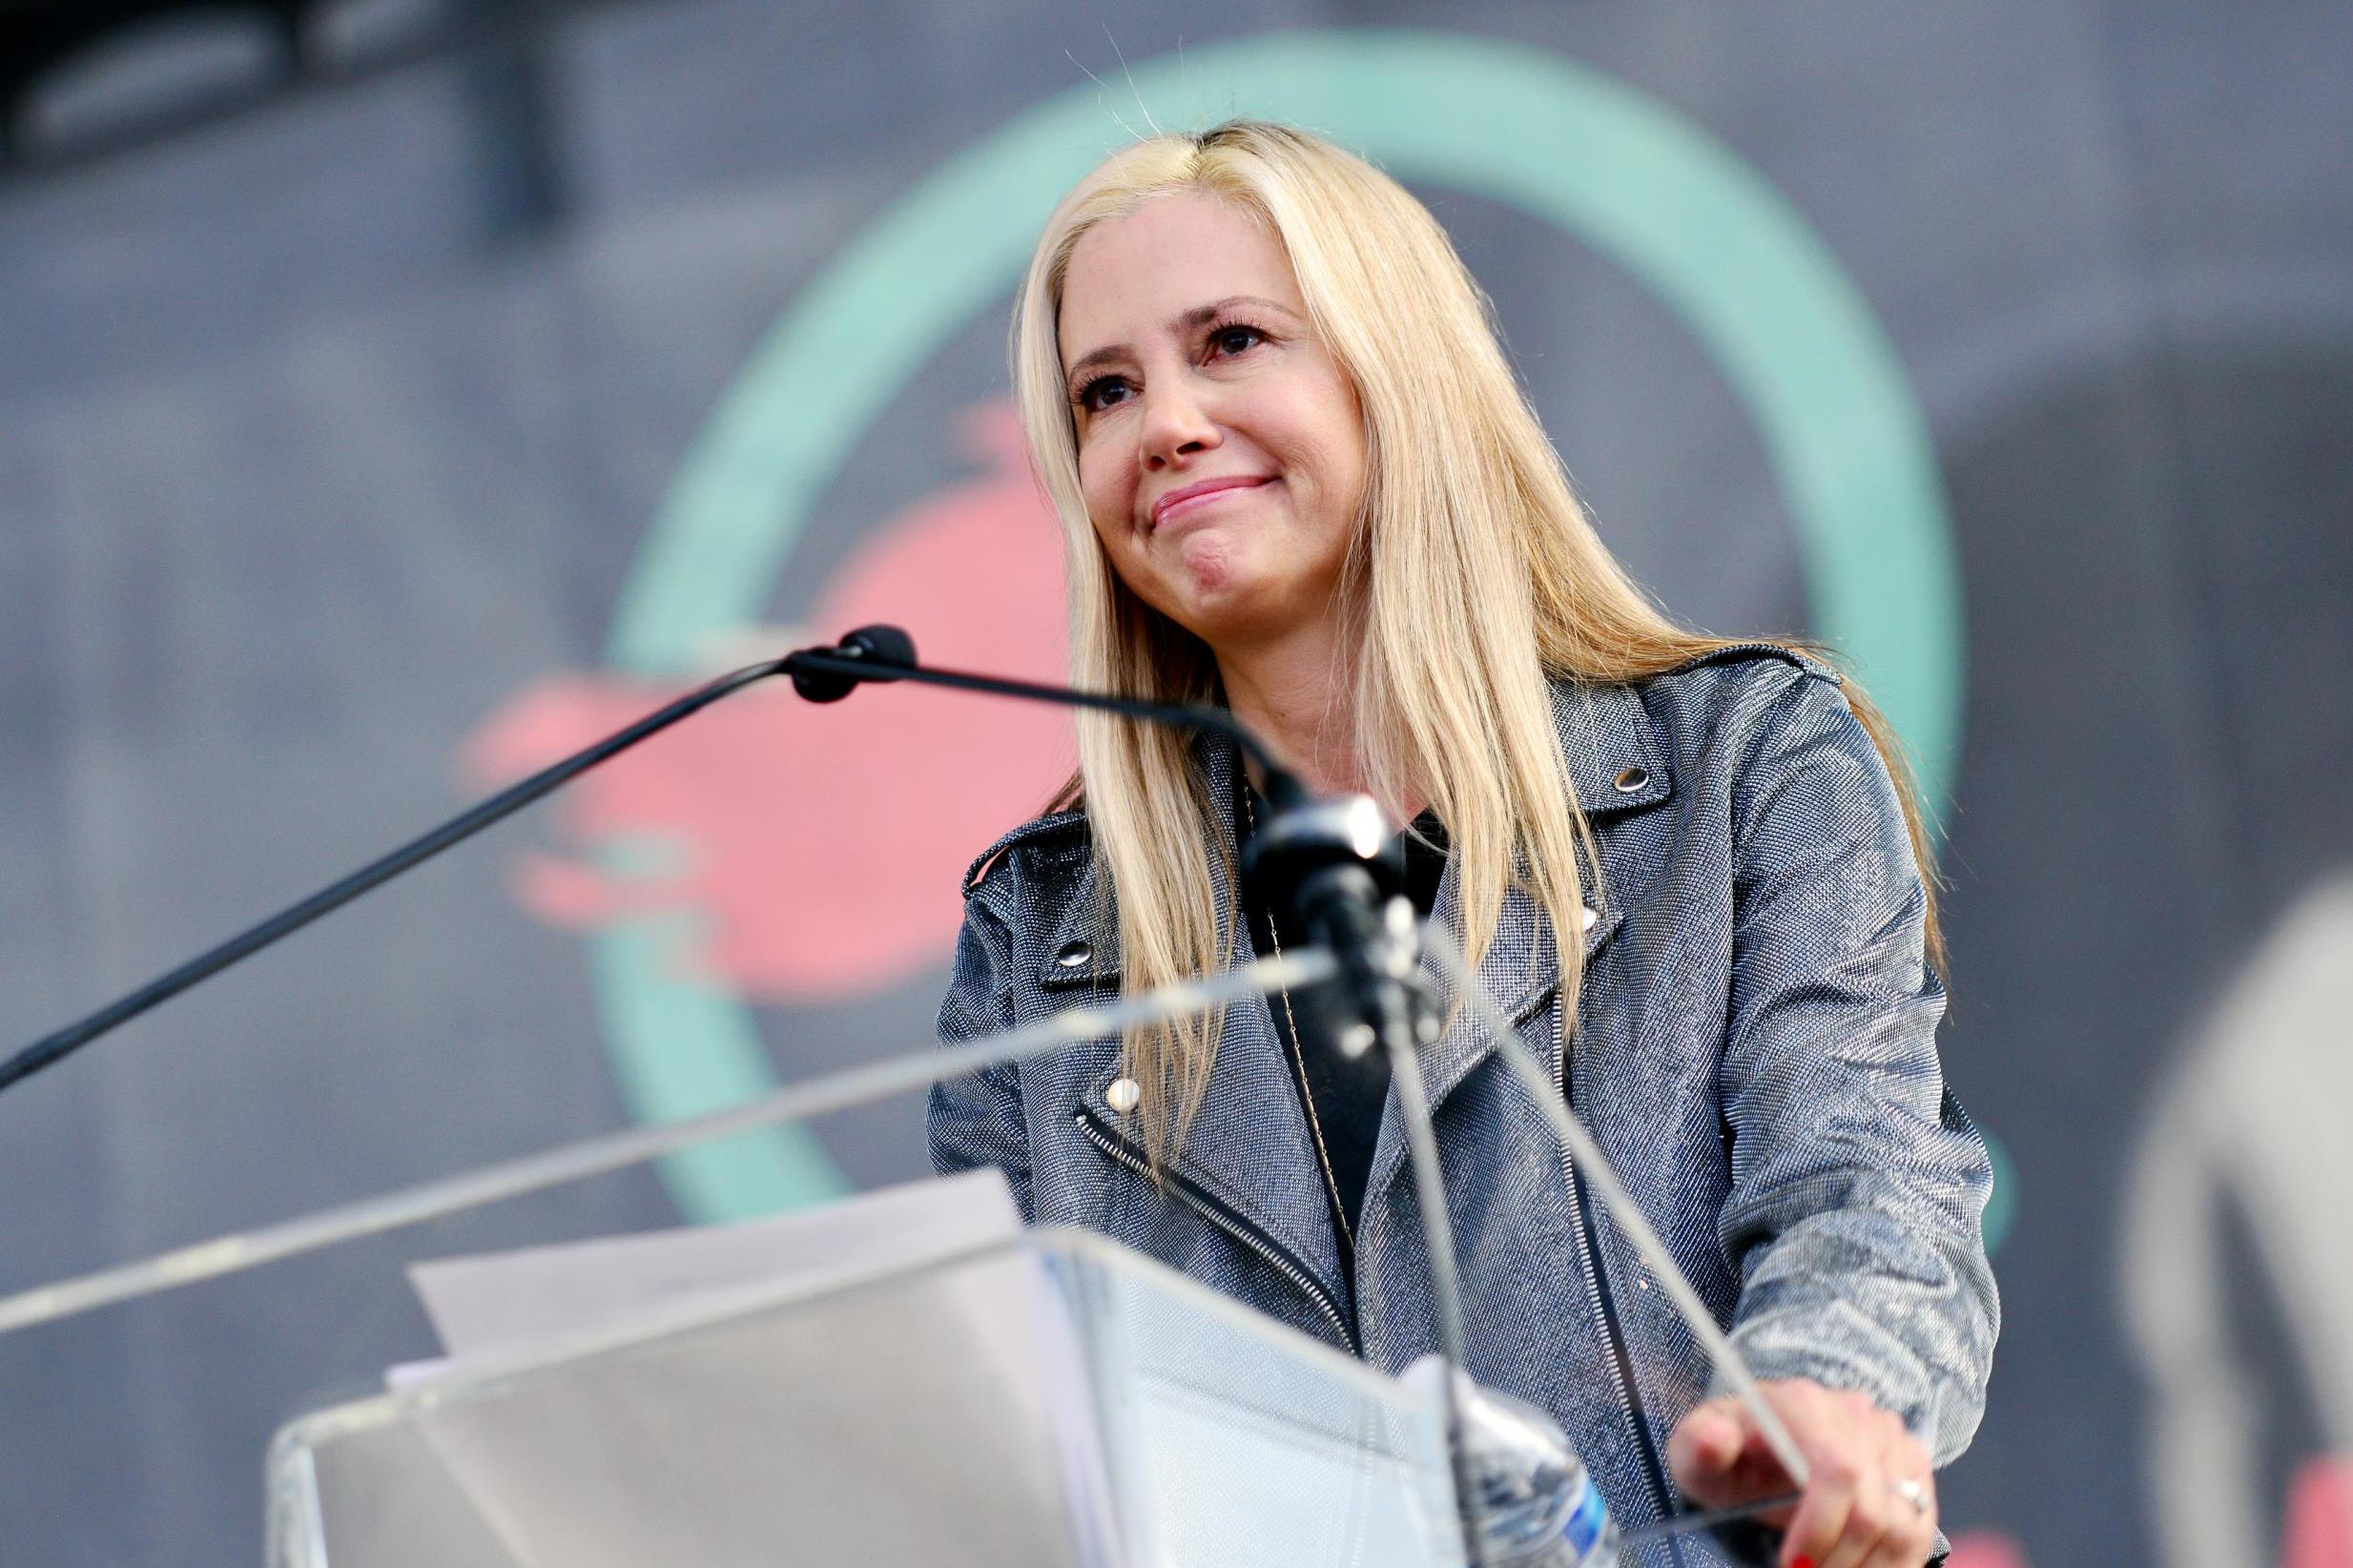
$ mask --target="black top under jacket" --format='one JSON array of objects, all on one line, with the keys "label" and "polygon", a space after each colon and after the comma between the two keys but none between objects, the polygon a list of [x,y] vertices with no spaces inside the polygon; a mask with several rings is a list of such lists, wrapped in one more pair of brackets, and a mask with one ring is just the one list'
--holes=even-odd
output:
[{"label": "black top under jacket", "polygon": [[[1282,992],[1268,998],[1275,1030],[1292,1068],[1294,1086],[1303,1075],[1307,1088],[1302,1106],[1310,1117],[1311,1137],[1318,1127],[1346,1224],[1336,1227],[1344,1266],[1353,1269],[1351,1237],[1357,1224],[1390,1083],[1391,1069],[1385,1054],[1374,1049],[1352,1061],[1341,1056],[1334,1040],[1342,1017],[1336,982],[1290,992],[1287,1010]],[[1418,914],[1427,918],[1434,907],[1449,847],[1444,828],[1433,812],[1424,812],[1400,837],[1406,867],[1406,891]],[[1305,938],[1270,909],[1258,889],[1247,886],[1243,899],[1255,951],[1263,956],[1308,945]],[[1238,851],[1246,851],[1251,836],[1251,817],[1246,814],[1237,824]],[[1249,791],[1250,812],[1264,816],[1272,810],[1255,790]],[[1305,1043],[1293,1037],[1292,1015]]]}]

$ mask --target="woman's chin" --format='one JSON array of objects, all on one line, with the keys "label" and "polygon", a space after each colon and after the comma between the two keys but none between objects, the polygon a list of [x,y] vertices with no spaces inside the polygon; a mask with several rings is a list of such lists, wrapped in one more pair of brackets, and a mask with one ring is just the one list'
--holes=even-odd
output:
[{"label": "woman's chin", "polygon": [[1302,587],[1288,562],[1266,560],[1264,550],[1249,548],[1252,542],[1222,527],[1205,528],[1177,542],[1173,571],[1162,571],[1164,612],[1215,649],[1233,649],[1264,642],[1295,628],[1301,620]]},{"label": "woman's chin", "polygon": [[1246,551],[1230,530],[1213,526],[1191,530],[1174,541],[1178,567],[1192,599],[1204,603],[1231,595],[1247,574]]}]

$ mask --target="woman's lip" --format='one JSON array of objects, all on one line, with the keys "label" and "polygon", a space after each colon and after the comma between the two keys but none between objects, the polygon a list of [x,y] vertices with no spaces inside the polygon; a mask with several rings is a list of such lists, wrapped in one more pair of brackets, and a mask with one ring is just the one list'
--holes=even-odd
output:
[{"label": "woman's lip", "polygon": [[1234,489],[1260,486],[1269,482],[1271,476],[1231,476],[1206,481],[1172,491],[1157,500],[1152,505],[1151,522],[1153,528],[1161,526],[1170,515],[1193,503]]}]

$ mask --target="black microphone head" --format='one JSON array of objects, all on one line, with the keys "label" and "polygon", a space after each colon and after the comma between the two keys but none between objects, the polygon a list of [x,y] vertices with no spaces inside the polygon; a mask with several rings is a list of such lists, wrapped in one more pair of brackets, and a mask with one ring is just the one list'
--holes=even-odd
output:
[{"label": "black microphone head", "polygon": [[[835,671],[795,668],[788,662],[795,691],[806,701],[822,704],[836,702],[846,697],[857,683],[854,677]],[[804,651],[833,653],[832,650],[812,650]]]},{"label": "black microphone head", "polygon": [[1302,927],[1310,925],[1297,904],[1303,890],[1342,868],[1365,879],[1366,894],[1379,901],[1404,889],[1403,854],[1373,799],[1358,794],[1309,798],[1303,794],[1293,805],[1271,809],[1245,853],[1243,871],[1246,886],[1272,906],[1299,913]]},{"label": "black microphone head", "polygon": [[876,667],[873,674],[854,674],[836,670],[815,670],[789,667],[795,691],[806,700],[816,704],[841,701],[862,680],[885,681],[898,678],[887,671],[916,668],[917,656],[912,637],[902,629],[885,624],[857,629],[841,638],[833,649],[804,650],[834,658],[854,660]]},{"label": "black microphone head", "polygon": [[[918,663],[916,649],[910,634],[901,628],[888,625],[874,625],[856,629],[843,637],[838,646],[843,654],[882,666],[913,669]],[[873,679],[886,679],[890,677],[878,675]]]}]

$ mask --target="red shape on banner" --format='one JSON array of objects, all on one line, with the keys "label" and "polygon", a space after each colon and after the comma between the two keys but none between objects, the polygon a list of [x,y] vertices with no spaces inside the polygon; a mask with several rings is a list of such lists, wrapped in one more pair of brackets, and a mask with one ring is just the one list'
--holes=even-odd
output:
[{"label": "red shape on banner", "polygon": [[2300,1469],[2290,1485],[2282,1540],[2281,1568],[2353,1568],[2353,1456],[2331,1455],[2311,1459]]},{"label": "red shape on banner", "polygon": [[[690,951],[693,971],[756,1000],[819,1001],[862,995],[943,959],[962,917],[958,878],[968,860],[1001,832],[1036,813],[1075,766],[1070,716],[1039,705],[916,688],[868,688],[829,708],[803,703],[781,682],[736,694],[582,777],[557,803],[566,836],[585,846],[620,839],[653,848],[658,864],[624,872],[544,853],[525,857],[515,883],[519,898],[544,919],[587,928],[654,910],[687,908],[706,918]],[[1024,447],[1010,407],[993,402],[965,416],[964,444],[986,467],[979,478],[935,494],[881,526],[846,563],[811,615],[806,640],[819,643],[874,621],[905,626],[925,662],[1042,680],[1067,679],[1058,526],[1028,471]],[[464,748],[466,772],[483,782],[517,777],[626,724],[683,690],[598,673],[558,676],[532,687],[491,717]]]},{"label": "red shape on banner", "polygon": [[2008,1536],[1993,1532],[1972,1531],[1952,1537],[1946,1568],[2031,1568],[2031,1561],[2021,1547]]}]

